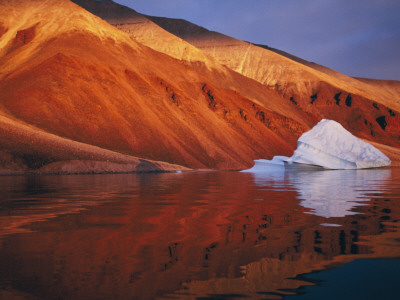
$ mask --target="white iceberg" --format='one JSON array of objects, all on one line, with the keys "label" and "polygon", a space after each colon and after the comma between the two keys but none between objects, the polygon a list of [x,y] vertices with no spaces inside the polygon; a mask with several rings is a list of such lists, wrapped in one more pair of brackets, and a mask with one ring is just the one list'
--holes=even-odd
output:
[{"label": "white iceberg", "polygon": [[274,156],[272,160],[261,159],[257,160],[254,161],[255,165],[250,169],[246,170],[243,170],[243,172],[261,172],[265,171],[265,168],[273,166],[284,166],[285,162],[289,159],[289,157],[283,156]]},{"label": "white iceberg", "polygon": [[284,164],[287,166],[291,165],[298,166],[315,166],[330,169],[357,169],[374,168],[390,166],[391,162],[389,158],[370,144],[356,137],[346,130],[342,125],[335,121],[323,119],[309,131],[303,134],[298,141],[298,146],[292,157],[276,156],[271,160],[256,160],[253,168],[246,171],[252,172],[259,171],[269,165]]},{"label": "white iceberg", "polygon": [[320,166],[324,168],[333,169],[354,169],[373,168],[389,166],[392,162],[384,154],[370,144],[356,137],[346,130],[342,125],[335,121],[323,119],[309,131],[303,134],[298,141],[298,146],[292,157],[285,161],[289,164],[296,163]]}]

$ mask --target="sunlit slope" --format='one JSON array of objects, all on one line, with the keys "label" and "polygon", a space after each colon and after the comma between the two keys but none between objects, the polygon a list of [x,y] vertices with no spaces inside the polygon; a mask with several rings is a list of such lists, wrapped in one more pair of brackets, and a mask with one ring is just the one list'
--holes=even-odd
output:
[{"label": "sunlit slope", "polygon": [[[185,44],[181,44],[183,39],[205,52],[207,56],[190,56],[190,61],[203,63],[210,68],[211,63],[208,57],[212,56],[222,64],[249,78],[256,80],[271,90],[277,91],[284,99],[279,99],[280,105],[287,105],[283,112],[273,101],[264,102],[263,105],[275,105],[273,109],[290,118],[302,123],[314,124],[322,118],[332,119],[338,121],[347,129],[357,136],[365,139],[398,147],[400,143],[399,138],[400,134],[398,110],[399,98],[396,90],[387,86],[369,84],[363,80],[355,79],[339,73],[326,67],[311,63],[284,52],[264,46],[258,46],[234,39],[215,32],[211,32],[201,27],[182,20],[144,16],[128,8],[117,4],[111,1],[74,0],[78,3],[148,46],[171,56],[182,60],[187,63],[189,58],[177,54],[174,49],[181,49]],[[234,86],[234,90],[240,90],[241,94],[256,101],[264,98],[259,96],[255,97],[248,94],[250,88],[244,91],[244,84]],[[213,67],[223,72],[223,68],[213,61]],[[252,94],[261,89],[257,87],[251,89]],[[188,53],[192,51],[197,53],[193,48],[187,47]],[[287,104],[292,106],[289,110]],[[225,78],[222,83],[226,82]]]},{"label": "sunlit slope", "polygon": [[316,70],[322,73],[324,73],[339,81],[345,82],[352,85],[359,90],[360,95],[373,100],[384,105],[389,106],[398,111],[400,107],[400,81],[390,80],[381,80],[351,77],[338,72],[334,70],[316,63],[307,61],[283,51],[263,45],[255,45],[270,50],[278,54]]},{"label": "sunlit slope", "polygon": [[39,129],[8,118],[0,115],[0,175],[20,174],[29,173],[54,173],[59,174],[82,173],[99,173],[132,172],[168,171],[183,170],[187,169],[181,166],[169,164],[164,162],[150,161],[127,155],[122,154],[57,136],[43,131]]},{"label": "sunlit slope", "polygon": [[[282,102],[282,97],[271,89],[265,88],[251,80],[234,72],[211,56],[184,40],[172,34],[153,22],[148,17],[141,14],[130,8],[118,4],[112,1],[78,0],[71,1],[79,5],[95,15],[100,17],[117,28],[126,33],[136,41],[157,51],[177,59],[183,64],[190,65],[199,72],[202,73],[205,68],[217,73],[212,76],[218,75],[218,85],[237,92],[253,101],[273,110],[285,115],[289,112],[294,116],[304,117],[304,112],[298,112],[288,103]],[[309,120],[304,123],[308,125],[315,123],[316,120]]]},{"label": "sunlit slope", "polygon": [[[50,121],[46,118],[55,118],[48,113],[44,115],[40,108],[32,109],[29,104],[22,108],[22,112],[7,108],[8,102],[15,106],[24,106],[24,102],[34,99],[36,95],[28,95],[27,99],[18,92],[26,90],[27,86],[33,85],[46,79],[39,76],[32,84],[26,77],[14,80],[15,85],[10,85],[6,78],[15,76],[18,72],[22,73],[36,64],[41,62],[38,57],[44,43],[48,42],[52,36],[46,33],[50,32],[53,36],[71,31],[76,31],[83,28],[101,38],[105,37],[97,25],[99,21],[80,10],[70,9],[69,3],[60,2],[58,9],[49,9],[49,5],[55,4],[42,1],[33,1],[28,5],[22,1],[2,1],[0,13],[0,79],[1,92],[0,121],[0,174],[18,174],[28,172],[53,173],[114,172],[152,171],[182,169],[181,167],[159,162],[152,162],[75,141],[52,134],[19,119],[17,115],[26,115],[38,113],[37,118],[44,118],[43,122]],[[37,85],[36,94],[40,93],[47,94],[49,89],[56,93],[54,86],[56,81],[52,80],[47,83],[52,86],[40,92],[40,84]],[[127,41],[130,39],[115,30],[108,36]],[[75,20],[74,25],[65,21],[65,9]],[[49,22],[49,19],[59,20],[61,22]],[[93,23],[88,26],[88,21]],[[49,106],[47,110],[53,109]]]},{"label": "sunlit slope", "polygon": [[146,45],[157,51],[167,54],[177,59],[192,62],[203,62],[208,68],[218,69],[223,72],[225,68],[212,57],[184,40],[175,36],[162,28],[150,20],[145,16],[139,13],[134,10],[111,1],[79,0],[73,0],[71,1],[79,5],[95,15],[105,20],[117,28],[127,33],[137,41]]},{"label": "sunlit slope", "polygon": [[382,143],[388,143],[393,146],[400,147],[400,125],[399,121],[400,101],[398,86],[400,82],[392,81],[376,81],[352,78],[320,65],[306,61],[284,52],[264,46],[258,46],[232,38],[216,32],[212,32],[184,20],[155,17],[147,17],[152,21],[177,36],[183,39],[217,59],[222,64],[277,91],[284,97],[302,110],[307,112],[319,119],[326,118],[338,121],[355,134],[360,137]]},{"label": "sunlit slope", "polygon": [[155,17],[148,16],[148,18],[168,31],[192,44],[198,48],[211,55],[219,61],[230,68],[242,74],[278,90],[283,94],[289,96],[308,97],[313,93],[317,92],[321,80],[336,88],[341,89],[349,93],[356,94],[370,99],[386,105],[390,105],[396,110],[400,111],[400,99],[384,99],[391,95],[387,90],[381,86],[371,86],[363,81],[345,75],[320,65],[303,60],[297,57],[279,50],[270,48],[262,45],[255,45],[215,32],[213,32],[184,20]]},{"label": "sunlit slope", "polygon": [[[0,68],[0,114],[15,123],[30,126],[34,129],[70,140],[133,156],[198,168],[237,169],[250,167],[254,158],[271,157],[279,153],[289,155],[293,152],[297,138],[316,121],[282,99],[279,95],[257,82],[224,68],[215,70],[203,62],[185,63],[141,45],[126,34],[91,14],[69,1],[39,1],[1,2],[0,16],[2,30]],[[1,144],[5,152],[14,153],[14,148],[9,148],[6,137]],[[44,148],[34,150],[34,157],[47,154]]]}]

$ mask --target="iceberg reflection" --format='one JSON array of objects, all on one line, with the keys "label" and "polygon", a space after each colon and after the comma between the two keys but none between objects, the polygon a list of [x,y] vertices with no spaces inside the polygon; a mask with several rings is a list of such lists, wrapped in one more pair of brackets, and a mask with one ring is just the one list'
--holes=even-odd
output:
[{"label": "iceberg reflection", "polygon": [[300,204],[305,207],[311,209],[313,214],[327,218],[334,217],[343,217],[347,215],[352,215],[357,213],[351,210],[357,206],[361,206],[366,201],[371,200],[366,193],[366,187],[375,193],[379,192],[382,186],[382,182],[386,181],[390,178],[391,170],[335,170],[333,171],[322,171],[302,173],[296,172],[290,172],[288,176],[298,191],[302,200]]},{"label": "iceberg reflection", "polygon": [[310,213],[319,216],[327,218],[340,217],[357,214],[353,209],[358,206],[362,206],[365,202],[370,200],[370,192],[375,194],[381,192],[385,184],[391,177],[391,169],[385,169],[342,170],[308,170],[300,168],[289,168],[282,166],[271,165],[271,167],[253,173],[255,184],[260,186],[271,185],[277,186],[283,180],[289,183],[298,192],[301,206],[311,209]]}]

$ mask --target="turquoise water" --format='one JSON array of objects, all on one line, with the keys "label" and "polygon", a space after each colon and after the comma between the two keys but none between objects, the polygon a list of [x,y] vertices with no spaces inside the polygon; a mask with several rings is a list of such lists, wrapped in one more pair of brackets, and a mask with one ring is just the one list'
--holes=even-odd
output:
[{"label": "turquoise water", "polygon": [[200,172],[173,174],[50,176],[0,177],[0,299],[297,299],[379,299],[376,295],[384,295],[384,299],[400,299],[396,285],[399,280],[400,238],[400,169],[349,171],[299,171],[274,168],[267,172],[257,174],[234,172]]}]

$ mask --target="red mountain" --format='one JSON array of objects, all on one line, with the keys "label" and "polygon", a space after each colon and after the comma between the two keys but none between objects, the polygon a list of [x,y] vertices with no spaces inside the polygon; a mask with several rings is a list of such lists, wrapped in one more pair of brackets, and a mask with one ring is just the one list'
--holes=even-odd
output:
[{"label": "red mountain", "polygon": [[[123,32],[96,17],[69,1],[42,1],[1,2],[2,38],[1,42],[0,113],[3,120],[1,145],[4,168],[10,169],[16,164],[21,168],[37,169],[50,163],[74,159],[84,159],[105,160],[99,155],[84,155],[75,151],[75,142],[79,142],[82,147],[95,146],[98,151],[109,150],[126,155],[168,162],[194,168],[240,169],[251,166],[253,159],[260,157],[270,157],[277,153],[289,154],[293,151],[297,137],[316,121],[307,119],[306,114],[288,103],[283,103],[282,98],[273,91],[255,81],[240,75],[223,66],[178,60],[142,45]],[[57,139],[60,145],[51,147],[51,138]],[[23,138],[15,137],[16,128],[22,132]],[[30,142],[28,136],[36,136]],[[287,113],[295,118],[285,117]]]},{"label": "red mountain", "polygon": [[[53,172],[58,171],[122,171],[172,169],[179,167],[153,161],[163,161],[191,168],[240,169],[250,167],[254,159],[271,157],[278,154],[291,155],[296,145],[297,138],[322,118],[329,118],[337,120],[359,137],[388,145],[385,151],[394,161],[400,151],[389,146],[399,147],[399,113],[396,105],[366,97],[367,92],[357,92],[360,88],[352,85],[352,80],[321,80],[320,76],[330,77],[325,73],[266,49],[239,41],[235,51],[225,51],[224,57],[235,64],[237,59],[236,50],[245,47],[259,54],[261,63],[266,55],[274,58],[273,68],[265,82],[251,75],[262,73],[253,61],[236,68],[214,53],[224,53],[223,42],[233,40],[217,33],[213,46],[207,37],[202,43],[216,48],[213,54],[189,38],[185,41],[163,29],[152,21],[166,20],[179,28],[182,21],[149,18],[109,1],[78,1],[82,6],[115,24],[120,24],[116,28],[68,0],[24,1],[0,1],[0,159],[2,172],[19,171]],[[297,73],[299,79],[308,74],[311,88],[301,89],[284,79]],[[376,81],[356,80],[378,93],[383,85]],[[290,72],[279,77],[279,64]],[[394,87],[390,89],[396,96],[397,82],[385,84]],[[275,90],[271,88],[271,82],[275,82]]]},{"label": "red mountain", "polygon": [[[148,16],[142,15],[128,8],[109,1],[96,2],[88,0],[73,0],[84,7],[153,49],[184,60],[203,60],[193,55],[186,55],[191,52],[185,44],[185,52],[176,50],[178,43],[184,41],[201,50],[211,58],[239,73],[255,80],[275,90],[287,100],[316,119],[328,118],[338,121],[354,134],[371,142],[377,142],[397,148],[400,146],[400,124],[399,120],[400,102],[400,82],[392,81],[352,78],[320,65],[306,61],[288,53],[261,45],[253,45],[216,32],[212,32],[204,28],[183,20]],[[383,151],[389,151],[388,155],[394,160],[398,159],[399,152],[395,149],[383,149],[378,145]],[[169,39],[169,43],[164,42]]]}]

